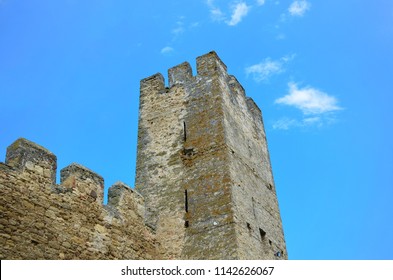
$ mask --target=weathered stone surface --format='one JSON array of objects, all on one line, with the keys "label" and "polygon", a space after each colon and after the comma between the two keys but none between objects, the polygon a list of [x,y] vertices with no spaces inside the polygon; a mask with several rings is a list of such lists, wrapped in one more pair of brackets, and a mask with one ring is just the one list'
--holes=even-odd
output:
[{"label": "weathered stone surface", "polygon": [[[74,164],[62,170],[62,178],[72,178],[64,185],[54,185],[55,180],[42,170],[53,170],[56,163],[56,157],[45,149],[25,139],[15,141],[7,151],[7,162],[12,165],[0,163],[0,196],[1,200],[0,229],[0,255],[2,259],[144,259],[159,258],[156,248],[155,238],[150,228],[146,227],[140,209],[144,207],[142,199],[128,187],[122,184],[126,189],[119,198],[118,205],[112,206],[117,215],[118,219],[113,219],[113,213],[102,205],[103,181],[102,177],[85,167]],[[142,245],[132,250],[127,250],[134,244]],[[117,241],[116,246],[111,246],[111,240]],[[96,191],[96,197],[91,196],[92,191]]]},{"label": "weathered stone surface", "polygon": [[285,259],[287,256],[285,243],[274,185],[261,111],[251,98],[247,98],[243,88],[234,76],[228,75],[226,67],[214,51],[197,58],[197,75],[193,76],[189,63],[183,63],[168,70],[169,88],[165,88],[164,79],[160,73],[141,81],[138,138],[138,152],[136,176],[136,189],[143,195],[146,205],[146,222],[156,230],[160,252],[167,258],[202,259]]},{"label": "weathered stone surface", "polygon": [[164,77],[158,73],[141,81],[138,138],[138,148],[135,191],[120,181],[108,190],[108,205],[102,205],[104,180],[101,176],[81,165],[74,163],[62,169],[60,183],[56,184],[57,157],[46,149],[25,139],[19,139],[8,147],[5,163],[0,163],[0,259],[287,259],[287,254],[263,123],[261,111],[251,98],[246,97],[244,90],[236,78],[227,73],[227,68],[214,51],[197,58],[197,73],[194,77],[189,63],[185,62],[168,70],[169,87],[165,87]]}]

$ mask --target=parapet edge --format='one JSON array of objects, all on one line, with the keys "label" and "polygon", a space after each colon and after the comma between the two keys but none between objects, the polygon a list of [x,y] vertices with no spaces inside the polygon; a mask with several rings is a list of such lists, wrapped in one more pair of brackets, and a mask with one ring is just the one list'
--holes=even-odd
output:
[{"label": "parapet edge", "polygon": [[247,105],[249,109],[254,115],[257,114],[259,118],[260,117],[262,116],[262,112],[258,105],[255,102],[251,97],[246,97],[246,99]]},{"label": "parapet edge", "polygon": [[[224,64],[215,51],[211,51],[203,55],[197,57],[196,60],[197,76],[202,76],[204,77],[213,75],[219,73],[226,75],[227,73],[227,66]],[[168,87],[170,88],[173,86],[180,84],[184,84],[190,81],[194,78],[192,69],[189,62],[184,62],[168,69]],[[161,73],[157,73],[150,76],[140,80],[140,89],[141,93],[164,93],[166,88],[165,87],[165,79]]]},{"label": "parapet edge", "polygon": [[152,92],[158,93],[163,91],[164,89],[165,91],[165,81],[163,76],[161,73],[157,73],[141,80],[140,83],[140,88],[141,94],[147,91]]},{"label": "parapet edge", "polygon": [[74,162],[60,170],[60,183],[63,183],[70,175],[75,174],[77,173],[81,175],[81,172],[84,176],[84,178],[90,178],[99,183],[102,185],[104,184],[104,180],[102,176],[88,168],[80,164]]},{"label": "parapet edge", "polygon": [[42,151],[42,152],[52,156],[56,156],[53,153],[44,147],[36,143],[25,138],[21,137],[16,140],[9,146],[8,145],[7,152],[8,150],[10,151],[15,150],[20,147],[29,147],[38,150]]},{"label": "parapet edge", "polygon": [[[75,193],[81,198],[87,199],[89,201],[94,201],[99,204],[103,205],[104,191],[104,178],[100,175],[92,170],[78,163],[72,163],[60,170],[60,184],[56,184],[56,169],[53,170],[53,180],[43,181],[39,178],[47,178],[46,169],[47,160],[39,157],[49,156],[51,166],[57,167],[57,157],[51,152],[42,146],[24,138],[19,138],[10,145],[7,149],[6,163],[0,162],[0,172],[5,173],[22,172],[36,172],[41,165],[43,172],[35,174],[32,180],[39,180],[42,187],[59,194],[62,193]],[[140,194],[127,185],[121,182],[116,182],[114,186],[125,188],[129,190],[138,202],[143,203],[144,199]],[[44,164],[39,164],[43,161]]]},{"label": "parapet edge", "polygon": [[245,90],[241,84],[234,75],[229,75],[228,78],[228,83],[231,89],[235,91],[236,93],[240,93],[241,94],[246,98]]}]

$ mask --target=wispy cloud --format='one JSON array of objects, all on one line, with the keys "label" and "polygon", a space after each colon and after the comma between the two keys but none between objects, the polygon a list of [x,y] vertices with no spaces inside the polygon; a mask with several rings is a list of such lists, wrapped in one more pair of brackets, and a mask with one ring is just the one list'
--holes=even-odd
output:
[{"label": "wispy cloud", "polygon": [[310,9],[311,5],[310,3],[305,0],[298,0],[293,2],[291,2],[293,3],[289,6],[288,11],[292,16],[298,16],[300,17],[304,15],[306,11]]},{"label": "wispy cloud", "polygon": [[211,9],[210,10],[211,18],[215,21],[223,21],[225,19],[225,15],[224,14],[220,9],[221,8],[215,7]]},{"label": "wispy cloud", "polygon": [[279,61],[274,61],[269,58],[266,58],[263,62],[251,66],[246,68],[246,74],[248,75],[252,75],[254,80],[258,82],[265,81],[267,81],[272,75],[280,73],[284,71],[283,68],[283,64]]},{"label": "wispy cloud", "polygon": [[[172,28],[171,32],[175,37],[184,33],[186,29],[185,30],[184,22],[185,18],[184,16],[180,16],[178,20],[177,20],[174,28]],[[173,41],[175,39],[174,37]]]},{"label": "wispy cloud", "polygon": [[322,121],[320,116],[315,116],[313,117],[304,118],[303,120],[303,124],[308,125],[321,124],[321,120]]},{"label": "wispy cloud", "polygon": [[220,8],[215,5],[214,0],[207,0],[206,3],[209,8],[210,14],[211,17],[213,21],[221,21],[225,20],[225,15],[221,10]]},{"label": "wispy cloud", "polygon": [[266,81],[272,76],[276,74],[279,74],[285,71],[285,65],[295,57],[295,55],[291,55],[289,56],[285,56],[277,60],[273,60],[269,57],[267,58],[263,61],[257,64],[250,66],[245,69],[246,74],[248,75],[252,75],[253,79],[257,82],[261,82]]},{"label": "wispy cloud", "polygon": [[[243,1],[239,1],[234,4],[233,3],[229,5],[229,9],[224,9],[224,11],[218,6],[214,0],[207,0],[206,3],[209,8],[210,15],[213,21],[221,22],[225,22],[228,26],[234,26],[240,23],[243,19],[243,18],[247,16],[251,8],[247,3]],[[257,5],[262,5],[263,0],[257,0]],[[230,16],[227,15],[230,14]]]},{"label": "wispy cloud", "polygon": [[260,6],[264,5],[265,4],[265,0],[257,0],[257,5]]},{"label": "wispy cloud", "polygon": [[287,105],[292,106],[301,110],[305,115],[309,115],[314,114],[314,115],[326,113],[336,111],[341,109],[338,105],[338,101],[335,97],[331,96],[326,93],[319,90],[315,88],[309,87],[299,88],[296,83],[289,83],[289,93],[286,95],[274,101],[276,102],[274,103]]},{"label": "wispy cloud", "polygon": [[233,7],[232,12],[231,19],[228,21],[227,22],[228,25],[233,26],[238,24],[248,13],[250,9],[250,6],[246,6],[248,5],[244,2],[239,2],[241,3],[238,3]]},{"label": "wispy cloud", "polygon": [[296,118],[283,117],[277,120],[272,123],[272,128],[278,130],[287,130],[297,128],[316,128],[314,127],[320,128],[328,126],[338,122],[338,120],[337,115],[333,113],[329,113],[329,114],[322,115],[314,117],[308,118],[300,118],[296,119]]},{"label": "wispy cloud", "polygon": [[168,54],[173,52],[174,50],[172,47],[168,46],[165,47],[161,49],[161,54]]},{"label": "wispy cloud", "polygon": [[278,120],[273,123],[273,129],[286,130],[290,129],[292,127],[300,126],[300,122],[297,120],[285,117],[282,118]]},{"label": "wispy cloud", "polygon": [[174,24],[172,29],[170,31],[171,35],[170,38],[172,39],[167,42],[165,47],[160,50],[161,54],[163,54],[167,55],[174,52],[174,48],[170,46],[174,44],[178,39],[180,37],[185,33],[192,28],[196,28],[200,25],[199,24],[198,22],[194,22],[190,24],[187,21],[185,16],[179,16]]},{"label": "wispy cloud", "polygon": [[185,29],[183,26],[178,26],[174,28],[174,30],[173,28],[171,32],[175,35],[179,35],[183,33],[184,33]]}]

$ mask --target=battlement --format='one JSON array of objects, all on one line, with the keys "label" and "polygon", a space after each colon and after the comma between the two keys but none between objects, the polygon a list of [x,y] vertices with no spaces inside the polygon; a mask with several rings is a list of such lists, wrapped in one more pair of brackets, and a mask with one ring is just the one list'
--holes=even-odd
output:
[{"label": "battlement", "polygon": [[[209,79],[216,77],[221,77],[228,85],[230,94],[236,96],[230,100],[237,100],[236,102],[246,104],[250,112],[256,120],[262,116],[259,108],[251,98],[246,96],[244,88],[240,83],[235,76],[228,74],[226,65],[220,59],[216,52],[212,51],[196,58],[196,64],[197,72],[196,76],[193,76],[193,72],[189,63],[185,62],[168,69],[168,87],[165,86],[165,80],[162,74],[158,73],[141,80],[140,84],[141,102],[143,105],[144,101],[144,96],[150,96],[153,94],[161,94],[170,93],[172,88],[178,85],[195,87],[195,82],[199,82],[200,78]],[[206,82],[200,82],[203,84]]]},{"label": "battlement", "polygon": [[[45,148],[35,143],[24,138],[19,138],[7,148],[5,164],[2,162],[3,170],[10,172],[17,172],[26,174],[33,174],[32,179],[42,182],[46,182],[38,179],[51,179],[47,183],[48,189],[53,186],[60,193],[59,189],[68,190],[63,192],[77,194],[81,199],[95,201],[100,204],[103,204],[104,184],[104,178],[100,175],[86,167],[77,163],[73,163],[60,170],[60,184],[56,185],[56,177],[57,157],[51,152]],[[143,197],[124,183],[117,182],[109,188],[109,196],[119,188],[129,190],[122,192],[122,196],[128,195],[130,199],[137,201],[139,204],[143,204]],[[109,201],[114,198],[109,197]]]},{"label": "battlement", "polygon": [[68,166],[62,169],[60,172],[61,177],[60,180],[62,186],[69,188],[83,197],[89,196],[93,200],[99,203],[103,203],[104,184],[104,180],[101,176],[87,168],[83,166],[76,163],[73,163]]},{"label": "battlement", "polygon": [[210,77],[216,74],[223,73],[221,74],[226,74],[227,72],[227,67],[220,59],[215,51],[212,51],[204,55],[197,57],[196,62],[197,60],[197,74],[200,76],[206,76]]},{"label": "battlement", "polygon": [[113,207],[121,211],[126,212],[131,209],[143,220],[145,212],[144,205],[144,200],[142,196],[137,192],[127,185],[122,182],[117,182],[109,188],[108,193],[108,202],[107,207]]},{"label": "battlement", "polygon": [[[169,84],[167,88],[165,85],[165,80],[162,74],[158,73],[141,80],[140,85],[140,110],[145,107],[144,111],[149,112],[149,119],[151,121],[161,115],[177,108],[184,112],[185,108],[178,108],[174,104],[184,102],[180,100],[191,98],[185,96],[198,95],[201,93],[209,94],[213,93],[212,88],[212,83],[217,87],[226,87],[219,90],[221,92],[225,92],[228,96],[230,101],[238,107],[244,109],[257,126],[263,125],[261,120],[262,116],[261,111],[252,99],[246,96],[245,90],[235,76],[228,74],[227,67],[218,56],[216,52],[212,51],[196,58],[197,75],[193,77],[193,72],[189,63],[185,62],[168,69],[168,78]],[[217,84],[213,80],[218,82]]]},{"label": "battlement", "polygon": [[39,176],[43,177],[51,183],[55,185],[56,179],[57,159],[55,155],[43,147],[35,143],[23,138],[17,140],[7,148],[5,163],[21,171],[28,170],[35,173]]},{"label": "battlement", "polygon": [[231,75],[229,75],[228,80],[228,84],[231,89],[232,93],[237,94],[239,94],[245,98],[246,94],[245,95],[245,91],[243,87],[240,83],[235,76]]},{"label": "battlement", "polygon": [[168,71],[169,83],[169,87],[171,87],[176,84],[180,84],[188,82],[193,78],[192,69],[189,63],[188,62],[184,62],[181,64],[176,66],[169,69]]},{"label": "battlement", "polygon": [[[0,258],[44,259],[109,259],[113,258],[130,259],[148,259],[155,255],[154,235],[144,222],[145,207],[143,197],[124,183],[118,182],[108,189],[108,205],[103,205],[104,185],[103,177],[91,170],[77,163],[73,163],[61,170],[60,184],[56,184],[56,173],[57,159],[55,155],[43,147],[26,139],[21,138],[17,140],[7,148],[6,163],[0,163],[0,196],[2,200],[0,223],[2,231],[0,238]],[[138,243],[145,244],[146,248],[140,248]],[[119,244],[115,248],[111,244]],[[127,239],[123,244],[118,243]],[[16,245],[15,240],[19,240]]]},{"label": "battlement", "polygon": [[161,92],[165,91],[165,81],[163,76],[161,73],[157,73],[153,75],[141,80],[140,83],[140,88],[141,92],[147,92],[158,93],[163,93]]},{"label": "battlement", "polygon": [[[168,70],[168,74],[169,88],[179,84],[185,84],[189,82],[198,77],[208,77],[210,78],[214,76],[219,75],[227,76],[227,69],[226,65],[225,65],[214,51],[212,51],[204,55],[197,57],[196,60],[197,75],[193,76],[192,68],[188,62],[184,62],[178,65],[173,67]],[[165,83],[165,79],[161,73],[157,73],[153,75],[141,80],[140,84],[140,88],[141,92],[158,93],[162,93],[166,92]]]}]

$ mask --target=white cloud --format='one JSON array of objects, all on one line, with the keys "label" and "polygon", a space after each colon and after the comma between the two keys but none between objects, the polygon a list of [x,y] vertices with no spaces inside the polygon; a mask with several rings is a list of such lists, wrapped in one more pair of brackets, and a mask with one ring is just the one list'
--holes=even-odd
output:
[{"label": "white cloud", "polygon": [[267,81],[273,75],[281,73],[285,71],[285,67],[284,66],[296,56],[294,55],[287,55],[277,60],[273,60],[270,58],[266,58],[265,60],[260,63],[250,66],[245,69],[247,75],[252,75],[253,79],[257,82]]},{"label": "white cloud", "polygon": [[261,6],[265,4],[265,0],[257,0],[257,5]]},{"label": "white cloud", "polygon": [[273,129],[287,130],[293,128],[321,127],[325,125],[329,125],[334,123],[337,121],[336,116],[336,111],[343,109],[338,106],[338,101],[335,97],[331,96],[324,92],[309,86],[307,87],[299,88],[297,84],[293,83],[289,83],[289,93],[283,97],[276,100],[275,103],[292,106],[300,110],[304,115],[300,118],[292,118],[284,117],[278,120],[273,123]]},{"label": "white cloud", "polygon": [[171,31],[171,33],[175,35],[176,36],[177,36],[185,32],[184,23],[185,18],[184,16],[180,16],[178,22],[177,20],[176,25]]},{"label": "white cloud", "polygon": [[287,130],[292,127],[298,126],[301,124],[297,120],[284,117],[278,120],[273,123],[273,129]]},{"label": "white cloud", "polygon": [[174,50],[172,47],[168,46],[165,47],[161,49],[161,54],[168,54],[173,52]]},{"label": "white cloud", "polygon": [[305,0],[300,0],[292,2],[288,9],[289,13],[293,16],[303,16],[307,10],[309,10],[311,6],[311,4]]},{"label": "white cloud", "polygon": [[266,58],[263,62],[251,66],[246,68],[246,73],[248,76],[250,73],[253,77],[255,81],[259,82],[268,80],[272,75],[277,74],[283,72],[283,70],[282,63],[278,61],[272,61],[270,58]]},{"label": "white cloud", "polygon": [[215,21],[221,21],[225,19],[225,16],[223,12],[217,7],[214,7],[210,9],[211,18]]},{"label": "white cloud", "polygon": [[336,111],[341,109],[337,104],[338,100],[334,97],[327,94],[317,89],[310,87],[298,88],[297,84],[293,83],[289,83],[289,93],[283,97],[276,100],[275,99],[275,103],[293,106],[301,110],[305,115],[315,114],[321,114]]},{"label": "white cloud", "polygon": [[282,61],[286,63],[289,62],[295,58],[296,54],[290,54],[292,55],[287,55],[282,57],[281,60]]},{"label": "white cloud", "polygon": [[303,118],[302,120],[292,119],[293,118],[284,117],[278,120],[274,121],[272,125],[273,129],[282,130],[288,130],[292,128],[298,128],[315,127],[322,127],[325,123],[329,123],[329,120],[325,120],[321,117],[319,116],[317,117]]},{"label": "white cloud", "polygon": [[219,8],[215,5],[214,0],[207,0],[206,3],[209,8],[210,14],[213,21],[221,21],[225,20],[225,16],[223,12],[222,12],[220,8]]},{"label": "white cloud", "polygon": [[233,7],[231,18],[227,23],[228,25],[233,26],[237,25],[248,13],[250,8],[250,6],[247,6],[247,4],[243,2],[240,2]]},{"label": "white cloud", "polygon": [[321,117],[317,116],[312,117],[304,118],[303,121],[304,124],[309,125],[317,124],[321,122]]},{"label": "white cloud", "polygon": [[[229,5],[230,11],[230,18],[228,15],[228,10],[226,9],[222,10],[216,3],[215,0],[206,0],[206,3],[209,8],[210,15],[213,21],[224,22],[230,26],[234,26],[241,22],[245,16],[247,16],[252,6],[247,5],[245,1],[236,1],[233,5],[233,3]],[[257,0],[257,5],[260,6],[264,4],[266,0]]]},{"label": "white cloud", "polygon": [[172,29],[172,30],[171,32],[175,35],[180,35],[180,34],[184,33],[185,30],[184,27],[180,26],[175,27],[177,28]]}]

